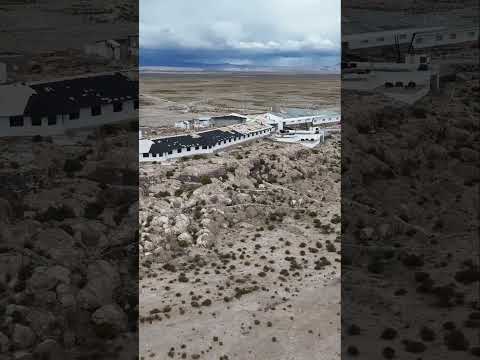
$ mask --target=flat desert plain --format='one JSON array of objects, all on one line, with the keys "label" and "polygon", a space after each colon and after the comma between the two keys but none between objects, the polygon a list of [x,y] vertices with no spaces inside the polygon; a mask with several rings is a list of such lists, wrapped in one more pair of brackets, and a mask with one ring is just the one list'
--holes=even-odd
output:
[{"label": "flat desert plain", "polygon": [[141,114],[141,126],[152,127],[172,126],[176,121],[190,119],[196,116],[219,115],[231,112],[237,112],[246,114],[265,112],[276,106],[317,110],[328,108],[340,108],[340,75],[313,74],[295,75],[291,74],[215,73],[142,73],[140,77]]}]

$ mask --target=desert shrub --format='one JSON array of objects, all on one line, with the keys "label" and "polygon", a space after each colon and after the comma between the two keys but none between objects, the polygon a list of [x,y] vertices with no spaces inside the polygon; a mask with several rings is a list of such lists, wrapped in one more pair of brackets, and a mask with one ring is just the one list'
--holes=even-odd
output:
[{"label": "desert shrub", "polygon": [[104,209],[104,205],[102,203],[98,202],[92,202],[88,204],[87,205],[84,210],[84,217],[88,219],[95,219],[102,213]]},{"label": "desert shrub", "polygon": [[64,168],[63,168],[66,173],[73,173],[79,171],[83,168],[83,165],[80,159],[78,158],[74,159],[67,159],[64,164]]},{"label": "desert shrub", "polygon": [[153,196],[156,198],[162,198],[170,196],[170,193],[167,191],[159,191],[158,193]]},{"label": "desert shrub", "polygon": [[199,180],[202,185],[204,185],[211,184],[212,182],[210,178],[211,177],[209,177],[205,175],[204,175],[202,176],[201,176]]},{"label": "desert shrub", "polygon": [[46,211],[36,216],[36,220],[41,221],[49,221],[53,220],[58,221],[62,221],[68,218],[72,218],[75,217],[75,214],[72,208],[71,208],[66,205],[63,205],[59,207],[54,207],[50,206]]},{"label": "desert shrub", "polygon": [[178,197],[182,195],[184,191],[182,190],[184,189],[176,189],[174,193],[175,196]]},{"label": "desert shrub", "polygon": [[416,107],[412,110],[412,115],[416,118],[426,118],[427,112],[424,108]]}]

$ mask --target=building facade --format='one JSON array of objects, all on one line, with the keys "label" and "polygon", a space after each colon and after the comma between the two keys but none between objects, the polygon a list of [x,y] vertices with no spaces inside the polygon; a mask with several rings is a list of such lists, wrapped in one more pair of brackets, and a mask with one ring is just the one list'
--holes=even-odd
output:
[{"label": "building facade", "polygon": [[242,143],[267,136],[272,133],[273,127],[267,126],[250,124],[248,125],[237,125],[200,132],[193,134],[165,137],[152,140],[144,139],[139,141],[139,161],[142,162],[164,161],[182,157],[209,154]]},{"label": "building facade", "polygon": [[95,127],[121,121],[138,119],[138,83],[122,73],[113,73],[38,83],[6,85],[0,87],[0,136],[19,136],[52,135],[63,133],[67,130],[88,127]]}]

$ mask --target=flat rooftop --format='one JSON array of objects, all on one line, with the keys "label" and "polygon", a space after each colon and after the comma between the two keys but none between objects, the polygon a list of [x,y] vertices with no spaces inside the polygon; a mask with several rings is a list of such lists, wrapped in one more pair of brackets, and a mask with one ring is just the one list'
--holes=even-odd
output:
[{"label": "flat rooftop", "polygon": [[152,153],[166,153],[181,148],[193,147],[214,146],[219,142],[233,140],[249,133],[266,129],[270,127],[255,123],[250,123],[248,124],[238,124],[190,134],[165,137],[158,139],[151,139],[152,143],[149,152]]}]

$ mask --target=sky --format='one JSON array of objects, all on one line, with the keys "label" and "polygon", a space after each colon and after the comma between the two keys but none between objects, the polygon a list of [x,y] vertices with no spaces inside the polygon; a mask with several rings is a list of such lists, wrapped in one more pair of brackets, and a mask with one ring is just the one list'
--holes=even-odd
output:
[{"label": "sky", "polygon": [[340,62],[340,0],[203,0],[199,1],[185,0],[140,0],[140,66],[208,67],[223,64],[252,67],[266,67],[313,70],[328,66],[337,66]]}]

